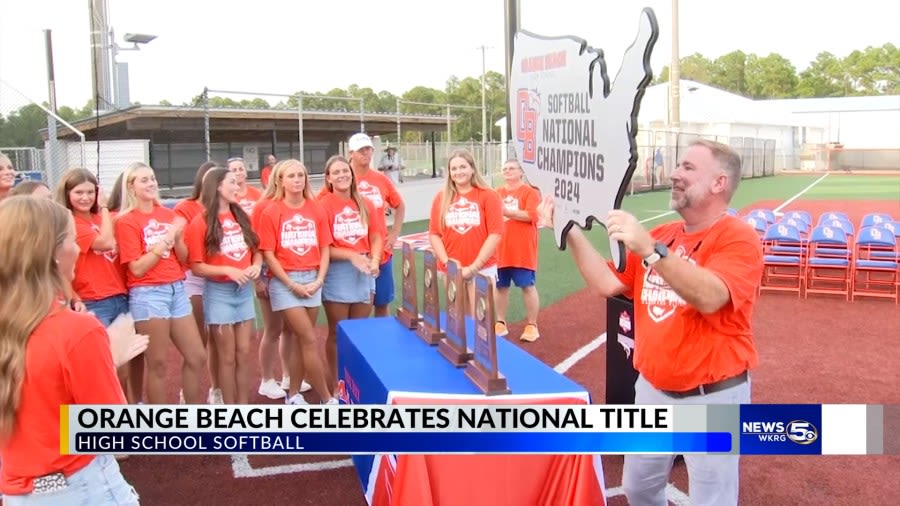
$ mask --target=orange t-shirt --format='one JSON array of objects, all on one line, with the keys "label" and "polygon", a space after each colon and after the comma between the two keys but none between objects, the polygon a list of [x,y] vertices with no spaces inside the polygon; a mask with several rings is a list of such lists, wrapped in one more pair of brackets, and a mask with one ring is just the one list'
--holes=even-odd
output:
[{"label": "orange t-shirt", "polygon": [[[367,198],[378,212],[384,215],[386,206],[392,208],[398,208],[403,202],[402,197],[389,177],[375,170],[369,169],[364,176],[355,175],[359,194]],[[384,250],[381,261],[383,263],[390,259],[392,252],[387,246],[388,241],[384,240]],[[381,229],[377,231],[385,238],[388,232],[386,223],[383,219]],[[327,185],[323,185],[316,197],[318,198],[329,192]]]},{"label": "orange t-shirt", "polygon": [[667,245],[670,255],[677,255],[716,274],[727,285],[731,300],[716,313],[703,314],[685,303],[652,268],[646,270],[637,254],[628,252],[625,273],[618,273],[610,263],[610,268],[634,295],[636,345],[633,365],[655,387],[662,390],[683,391],[734,376],[757,365],[758,359],[751,328],[752,312],[757,296],[763,265],[761,244],[755,232],[737,217],[725,216],[707,229],[692,233],[684,233],[682,221],[665,224],[651,230],[651,236]]},{"label": "orange t-shirt", "polygon": [[75,277],[72,283],[73,290],[82,300],[93,301],[117,295],[123,295],[127,294],[124,278],[124,273],[119,262],[117,248],[104,252],[96,251],[91,248],[98,236],[102,220],[100,214],[92,214],[90,221],[80,216],[74,217],[76,228],[76,241],[80,249],[80,253],[76,263],[75,272]]},{"label": "orange t-shirt", "polygon": [[[231,266],[242,270],[251,266],[253,253],[248,246],[244,238],[243,231],[231,212],[227,211],[218,215],[218,219],[222,227],[222,237],[219,248],[219,252],[211,254],[207,251],[205,244],[206,234],[208,229],[205,213],[195,217],[185,229],[185,241],[188,248],[188,262],[197,263],[201,262],[216,266]],[[216,281],[231,281],[227,276],[217,276],[210,279]]]},{"label": "orange t-shirt", "polygon": [[514,190],[510,190],[505,187],[496,189],[504,209],[525,210],[531,221],[525,222],[503,216],[503,232],[498,248],[498,268],[512,267],[537,270],[538,234],[537,223],[538,219],[537,208],[541,199],[539,191],[535,188],[527,184],[523,184]]},{"label": "orange t-shirt", "polygon": [[[161,242],[173,224],[176,217],[175,212],[161,205],[156,205],[150,213],[145,213],[135,209],[119,217],[115,223],[116,237],[119,248],[119,261],[125,265],[138,259],[149,251],[156,243]],[[162,285],[185,279],[183,268],[176,256],[174,249],[168,249],[152,268],[141,277],[136,277],[130,269],[126,269],[126,283],[127,287]]]},{"label": "orange t-shirt", "polygon": [[268,205],[260,218],[260,250],[274,252],[276,258],[286,272],[299,272],[319,269],[321,257],[321,249],[332,244],[332,239],[325,212],[317,202],[306,199],[299,208],[292,208],[286,205],[283,200],[273,201]]},{"label": "orange t-shirt", "polygon": [[174,206],[173,211],[178,215],[183,217],[187,223],[191,222],[195,216],[202,214],[204,210],[202,203],[198,200],[185,199],[180,201]]},{"label": "orange t-shirt", "polygon": [[255,206],[262,195],[262,193],[258,188],[247,185],[246,188],[246,194],[239,199],[238,203],[247,214],[248,216],[252,215]]},{"label": "orange t-shirt", "polygon": [[[502,205],[499,195],[492,189],[485,189],[474,187],[468,193],[456,196],[448,208],[446,219],[442,219],[441,212],[442,192],[438,192],[433,200],[430,214],[429,233],[440,237],[449,257],[457,260],[464,266],[468,266],[476,259],[483,244],[490,234],[503,235]],[[497,264],[498,257],[496,249],[481,268],[489,267]],[[447,267],[439,262],[439,269],[443,271]]]},{"label": "orange t-shirt", "polygon": [[35,329],[28,340],[25,355],[25,369],[15,427],[9,439],[3,444],[0,454],[0,490],[3,494],[18,495],[32,492],[34,478],[60,471],[69,476],[86,466],[95,458],[91,455],[60,455],[60,404],[125,404],[126,400],[117,377],[110,349],[109,336],[98,320],[91,314],[74,312],[68,309],[59,309],[46,317]]},{"label": "orange t-shirt", "polygon": [[271,175],[273,167],[268,164],[261,169],[260,174],[261,183],[264,188],[268,187],[269,182]]},{"label": "orange t-shirt", "polygon": [[261,229],[261,217],[270,204],[273,202],[271,199],[260,199],[256,204],[250,217],[251,226],[256,233],[259,234]]},{"label": "orange t-shirt", "polygon": [[325,212],[329,223],[334,246],[349,249],[362,254],[368,254],[371,250],[369,235],[369,230],[378,231],[384,227],[384,213],[377,212],[369,199],[362,199],[368,214],[368,224],[363,224],[355,201],[340,197],[333,193],[328,192],[317,199]]}]

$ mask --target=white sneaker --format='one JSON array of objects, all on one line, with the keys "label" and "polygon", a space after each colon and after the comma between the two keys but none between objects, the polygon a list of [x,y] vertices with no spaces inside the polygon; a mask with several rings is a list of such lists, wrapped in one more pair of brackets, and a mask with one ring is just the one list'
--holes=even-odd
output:
[{"label": "white sneaker", "polygon": [[310,391],[312,388],[312,386],[304,380],[301,384],[300,388],[300,392],[303,393]]},{"label": "white sneaker", "polygon": [[328,405],[339,405],[340,403],[339,399],[335,397],[332,397],[327,401],[321,404]]},{"label": "white sneaker", "polygon": [[288,405],[308,405],[308,403],[303,396],[299,392],[287,399],[285,403]]},{"label": "white sneaker", "polygon": [[277,382],[273,379],[262,381],[258,390],[259,395],[272,399],[280,399],[286,397],[286,392],[280,388]]},{"label": "white sneaker", "polygon": [[224,404],[221,389],[210,389],[208,396],[208,404],[220,405]]},{"label": "white sneaker", "polygon": [[288,376],[283,376],[282,380],[281,381],[280,388],[283,390],[289,390],[290,388],[290,377]]}]

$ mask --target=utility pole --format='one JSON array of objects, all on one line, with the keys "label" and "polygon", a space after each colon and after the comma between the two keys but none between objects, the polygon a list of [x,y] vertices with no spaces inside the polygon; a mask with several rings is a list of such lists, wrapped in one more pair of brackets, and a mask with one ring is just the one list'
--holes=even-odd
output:
[{"label": "utility pole", "polygon": [[679,44],[679,29],[678,0],[672,0],[672,54],[671,58],[669,90],[670,98],[670,125],[677,131],[680,127],[680,67]]},{"label": "utility pole", "polygon": [[487,143],[487,131],[486,100],[486,51],[489,47],[483,45],[475,49],[480,49],[482,53],[481,93],[482,131],[482,171],[485,175],[489,173],[488,168]]}]

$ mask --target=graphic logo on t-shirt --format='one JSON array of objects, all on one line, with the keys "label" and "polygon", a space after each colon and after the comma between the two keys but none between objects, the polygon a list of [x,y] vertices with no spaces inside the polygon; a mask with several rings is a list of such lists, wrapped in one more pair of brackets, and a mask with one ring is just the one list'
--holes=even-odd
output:
[{"label": "graphic logo on t-shirt", "polygon": [[299,214],[295,214],[294,216],[283,222],[281,232],[281,246],[292,251],[299,256],[303,256],[313,248],[317,247],[317,236],[315,223]]},{"label": "graphic logo on t-shirt", "polygon": [[[105,259],[111,263],[115,263],[118,257],[117,252],[117,247],[111,250],[107,251],[102,251],[92,250],[93,253],[97,255],[102,255]],[[97,225],[92,223],[91,227],[95,232],[99,233],[101,228]]]},{"label": "graphic logo on t-shirt", "polygon": [[239,224],[230,218],[227,218],[222,221],[222,228],[223,234],[220,246],[220,253],[225,256],[235,261],[240,261],[247,255],[248,249],[244,237],[243,232]]},{"label": "graphic logo on t-shirt", "polygon": [[354,245],[361,239],[367,236],[367,229],[362,225],[359,212],[347,205],[341,212],[334,217],[333,230],[333,239]]},{"label": "graphic logo on t-shirt", "polygon": [[464,234],[474,227],[479,226],[481,222],[480,211],[477,203],[468,200],[462,196],[459,200],[449,206],[446,216],[445,222],[447,226],[453,228],[458,234]]},{"label": "graphic logo on t-shirt", "polygon": [[371,201],[377,211],[384,207],[384,199],[380,190],[377,186],[373,185],[366,181],[359,181],[357,188],[359,193],[363,196]]},{"label": "graphic logo on t-shirt", "polygon": [[[519,200],[510,194],[503,198],[502,203],[505,210],[515,211],[519,210]],[[504,215],[503,220],[507,222],[510,218]]]},{"label": "graphic logo on t-shirt", "polygon": [[[658,323],[666,319],[672,315],[678,307],[686,305],[686,303],[652,267],[644,272],[644,281],[641,296],[641,301],[646,305],[649,316],[654,322]],[[683,246],[678,246],[673,254],[685,258],[691,263],[696,264],[694,260],[690,258]]]},{"label": "graphic logo on t-shirt", "polygon": [[[149,252],[155,244],[163,242],[172,224],[158,222],[154,219],[150,219],[147,225],[143,230],[143,237],[146,248],[146,252]],[[167,258],[170,256],[171,248],[167,248],[161,258]]]}]

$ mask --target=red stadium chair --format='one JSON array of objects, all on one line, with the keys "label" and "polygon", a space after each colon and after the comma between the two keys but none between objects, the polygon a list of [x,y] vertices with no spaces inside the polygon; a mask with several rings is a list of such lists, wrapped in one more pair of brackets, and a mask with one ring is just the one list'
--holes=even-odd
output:
[{"label": "red stadium chair", "polygon": [[844,295],[846,300],[850,300],[851,285],[852,278],[851,251],[847,235],[842,229],[823,225],[815,227],[811,233],[808,245],[808,254],[805,271],[805,296],[811,293],[836,294]]},{"label": "red stadium chair", "polygon": [[803,290],[805,250],[799,231],[796,227],[783,223],[769,226],[763,238],[764,266],[762,278],[758,291],[781,291],[796,292],[799,299]]},{"label": "red stadium chair", "polygon": [[[900,286],[898,282],[898,275],[900,271],[898,260],[898,251],[896,239],[890,231],[881,227],[872,226],[861,229],[854,248],[852,300],[859,296],[877,297],[892,299],[897,305]],[[872,255],[876,252],[889,252],[889,259],[883,259]]]}]

